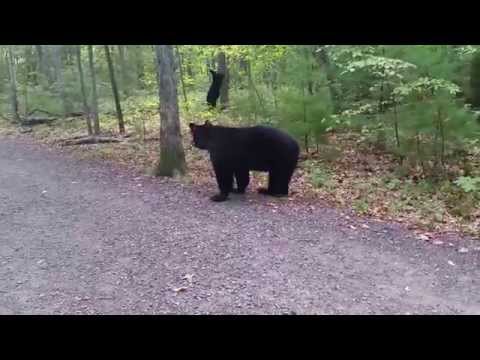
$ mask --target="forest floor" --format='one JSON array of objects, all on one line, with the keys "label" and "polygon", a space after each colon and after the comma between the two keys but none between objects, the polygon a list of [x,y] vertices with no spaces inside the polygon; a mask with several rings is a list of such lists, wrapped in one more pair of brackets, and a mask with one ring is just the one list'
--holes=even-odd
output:
[{"label": "forest floor", "polygon": [[[125,142],[106,147],[99,145],[85,146],[83,159],[77,148],[57,148],[39,143],[30,136],[4,133],[0,143],[0,314],[147,314],[151,313],[242,314],[480,314],[480,245],[478,240],[453,233],[416,233],[403,224],[377,218],[356,216],[347,206],[343,210],[317,198],[309,198],[307,190],[299,191],[288,199],[270,199],[250,191],[223,203],[212,203],[208,197],[217,190],[205,170],[204,180],[195,178],[207,164],[202,155],[188,151],[189,166],[194,179],[188,184],[178,179],[161,179],[142,174],[137,152],[145,153],[145,163],[156,160],[144,146]],[[118,153],[120,148],[125,148],[118,158],[127,163],[124,167],[105,154],[101,159],[92,159],[91,155]],[[297,188],[303,177],[301,170],[292,187]],[[137,160],[135,169],[128,154]],[[146,141],[152,148],[154,141]]]},{"label": "forest floor", "polygon": [[[356,134],[348,133],[338,133],[328,137],[328,143],[308,154],[304,153],[292,180],[290,202],[300,205],[313,206],[320,202],[339,209],[353,210],[357,215],[401,223],[415,231],[418,237],[430,240],[439,234],[457,233],[480,238],[480,206],[478,202],[466,201],[457,195],[462,192],[451,181],[435,184],[410,170],[409,176],[399,174],[400,168],[394,158],[370,145]],[[92,159],[101,160],[134,169],[141,173],[151,174],[158,159],[158,121],[156,112],[139,114],[145,123],[126,119],[127,133],[133,135],[120,143],[94,144],[66,147],[60,145],[60,140],[85,135],[85,121],[81,118],[73,118],[47,125],[34,126],[32,132],[26,135],[20,134],[17,128],[0,119],[0,135],[18,137],[31,137],[60,151],[72,154],[81,159]],[[216,191],[216,182],[207,152],[193,148],[186,119],[182,124],[183,141],[187,159],[188,174],[180,180],[187,185],[195,185],[212,193]],[[103,134],[117,137],[116,118],[104,116],[102,120]],[[251,173],[251,188],[266,186],[267,173]],[[219,122],[228,124],[229,118],[222,118]],[[142,136],[138,136],[144,127],[146,133]],[[472,163],[479,160],[473,157]],[[478,162],[474,167],[480,167]]]}]

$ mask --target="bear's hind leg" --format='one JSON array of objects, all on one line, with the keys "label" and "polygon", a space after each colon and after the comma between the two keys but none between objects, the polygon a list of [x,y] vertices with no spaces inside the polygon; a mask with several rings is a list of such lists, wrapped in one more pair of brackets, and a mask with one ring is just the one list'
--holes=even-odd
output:
[{"label": "bear's hind leg", "polygon": [[270,171],[269,176],[269,184],[267,189],[263,188],[258,189],[258,192],[261,194],[273,196],[278,197],[288,196],[288,186],[291,174],[285,170],[274,170]]},{"label": "bear's hind leg", "polygon": [[244,169],[240,170],[236,170],[234,175],[235,175],[236,182],[238,187],[231,192],[241,194],[245,193],[245,191],[249,183],[249,170],[247,169]]}]

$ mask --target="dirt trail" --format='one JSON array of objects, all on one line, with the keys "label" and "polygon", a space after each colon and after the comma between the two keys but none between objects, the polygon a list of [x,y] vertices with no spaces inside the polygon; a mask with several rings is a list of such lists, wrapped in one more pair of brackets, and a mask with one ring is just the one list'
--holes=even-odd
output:
[{"label": "dirt trail", "polygon": [[[247,197],[235,196],[226,203],[212,203],[207,198],[215,189],[198,190],[172,181],[139,176],[111,165],[77,160],[26,140],[0,139],[0,314],[281,314],[285,313],[310,314],[480,314],[480,242],[467,239],[443,239],[444,245],[435,245],[415,238],[414,234],[397,225],[344,217],[339,210],[323,208],[297,210],[285,205],[275,211],[264,204],[265,200],[251,190]],[[461,247],[469,249],[467,253],[458,252]],[[251,204],[247,199],[259,199]]]}]

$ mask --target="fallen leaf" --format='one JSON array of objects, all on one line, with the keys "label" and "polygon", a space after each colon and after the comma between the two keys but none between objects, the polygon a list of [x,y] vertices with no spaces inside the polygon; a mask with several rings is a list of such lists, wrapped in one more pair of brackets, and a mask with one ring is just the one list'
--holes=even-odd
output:
[{"label": "fallen leaf", "polygon": [[177,288],[174,288],[173,291],[177,293],[182,292],[187,290],[187,288],[185,287],[181,287]]},{"label": "fallen leaf", "polygon": [[429,236],[428,236],[424,234],[420,234],[416,236],[418,237],[417,238],[421,240],[427,241],[430,240]]},{"label": "fallen leaf", "polygon": [[458,249],[458,252],[461,253],[468,253],[469,251],[469,249],[464,247],[462,247]]},{"label": "fallen leaf", "polygon": [[442,245],[443,243],[443,241],[436,240],[432,242],[434,245]]},{"label": "fallen leaf", "polygon": [[451,262],[453,261],[448,260],[448,264],[452,266],[455,266],[455,263]]}]

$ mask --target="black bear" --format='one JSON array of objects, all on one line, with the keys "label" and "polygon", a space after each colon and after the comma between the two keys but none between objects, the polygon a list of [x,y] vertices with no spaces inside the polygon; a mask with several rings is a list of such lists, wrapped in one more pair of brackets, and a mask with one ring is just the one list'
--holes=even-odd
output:
[{"label": "black bear", "polygon": [[220,90],[224,76],[224,74],[218,73],[213,70],[208,70],[211,72],[212,76],[212,82],[209,90],[207,96],[207,101],[208,105],[212,107],[216,107],[216,104],[218,99],[220,95]]},{"label": "black bear", "polygon": [[[274,196],[287,196],[290,181],[297,164],[300,152],[298,143],[289,135],[277,129],[264,126],[259,126],[240,128],[235,128],[211,125],[207,120],[204,125],[189,124],[193,139],[194,146],[200,149],[208,150],[220,191],[217,195],[211,197],[211,201],[226,201],[230,192],[239,193],[244,193],[249,183],[249,170],[269,172],[268,188],[257,189],[259,193]],[[233,189],[233,180],[235,176],[237,188]]]}]

